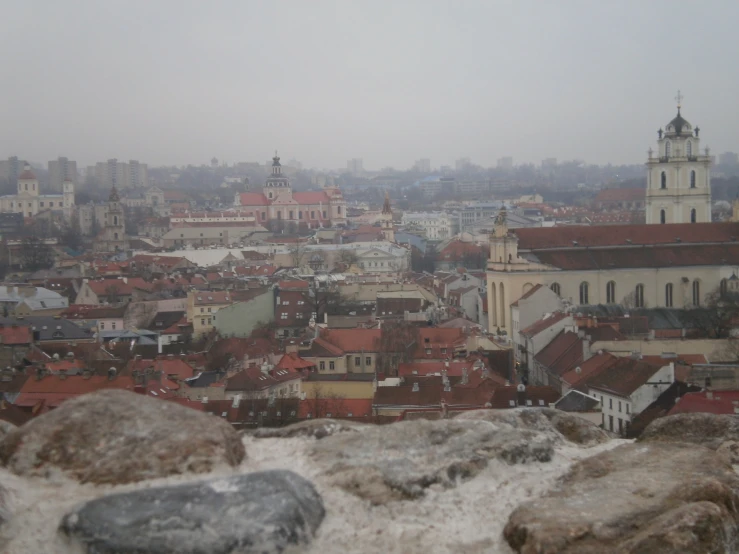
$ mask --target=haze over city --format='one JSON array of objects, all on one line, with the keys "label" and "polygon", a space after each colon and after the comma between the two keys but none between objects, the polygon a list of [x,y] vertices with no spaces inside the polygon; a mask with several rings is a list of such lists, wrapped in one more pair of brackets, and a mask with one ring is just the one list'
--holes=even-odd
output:
[{"label": "haze over city", "polygon": [[6,2],[0,49],[6,75],[1,108],[0,158],[15,155],[42,162],[62,155],[77,159],[82,165],[114,157],[146,160],[150,165],[207,163],[213,155],[223,162],[264,161],[275,149],[312,167],[343,167],[349,158],[362,157],[366,168],[409,167],[417,157],[430,158],[434,168],[464,156],[486,167],[502,156],[512,156],[516,164],[548,158],[581,159],[591,163],[635,164],[643,162],[659,128],[674,116],[676,90],[684,92],[683,114],[702,128],[714,153],[739,149],[735,129],[739,80],[728,51],[735,42],[735,23],[739,17],[739,2],[690,3],[660,1],[604,3],[480,2],[224,2],[183,5],[179,2],[80,2]]}]

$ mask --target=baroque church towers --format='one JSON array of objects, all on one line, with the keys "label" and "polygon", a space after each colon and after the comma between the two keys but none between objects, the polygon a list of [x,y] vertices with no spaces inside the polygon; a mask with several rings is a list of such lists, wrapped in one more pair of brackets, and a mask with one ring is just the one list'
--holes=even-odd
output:
[{"label": "baroque church towers", "polygon": [[664,130],[660,128],[658,132],[658,148],[655,153],[650,147],[647,163],[646,224],[687,223],[711,222],[711,199],[710,176],[711,160],[708,147],[700,154],[700,128],[692,126],[681,114],[681,103],[682,97],[678,91],[677,115],[666,126]]}]

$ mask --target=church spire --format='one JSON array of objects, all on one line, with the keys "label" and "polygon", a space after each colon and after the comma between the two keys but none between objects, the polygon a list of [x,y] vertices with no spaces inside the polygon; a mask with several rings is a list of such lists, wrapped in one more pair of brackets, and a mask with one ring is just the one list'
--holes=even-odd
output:
[{"label": "church spire", "polygon": [[120,198],[116,187],[114,183],[113,185],[110,192],[109,198],[109,202],[116,202],[120,201]]},{"label": "church spire", "polygon": [[382,212],[384,214],[392,214],[392,211],[390,201],[389,194],[386,190],[385,197]]}]

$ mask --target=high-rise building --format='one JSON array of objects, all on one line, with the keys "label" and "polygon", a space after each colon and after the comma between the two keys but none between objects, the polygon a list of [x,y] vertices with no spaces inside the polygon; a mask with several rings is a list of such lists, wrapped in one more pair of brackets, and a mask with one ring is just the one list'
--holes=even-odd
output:
[{"label": "high-rise building", "polygon": [[88,170],[88,176],[92,169],[92,176],[97,180],[99,188],[111,188],[114,186],[121,189],[144,187],[142,188],[149,188],[148,169],[147,165],[134,160],[127,162],[120,162],[116,159],[110,159],[106,162],[99,162],[93,167]]},{"label": "high-rise building", "polygon": [[732,152],[724,152],[719,157],[719,165],[729,167],[739,166],[739,154]]},{"label": "high-rise building", "polygon": [[16,156],[12,156],[5,160],[0,160],[0,179],[6,179],[11,186],[15,187],[18,181],[19,175],[23,172],[25,163]]},{"label": "high-rise building", "polygon": [[513,168],[513,158],[509,156],[505,157],[502,157],[497,160],[497,168],[500,169],[509,170]]},{"label": "high-rise building", "polygon": [[347,171],[353,175],[360,175],[364,173],[363,163],[363,159],[359,158],[354,158],[347,161]]},{"label": "high-rise building", "polygon": [[710,175],[711,159],[707,147],[703,156],[700,152],[699,127],[693,127],[681,114],[680,96],[678,96],[677,116],[666,125],[665,130],[658,129],[658,150],[655,155],[650,147],[647,163],[646,224],[711,222],[711,192]]},{"label": "high-rise building", "polygon": [[421,158],[414,163],[413,169],[418,172],[427,173],[431,172],[431,166],[430,159],[426,158]]},{"label": "high-rise building", "polygon": [[78,185],[77,162],[64,157],[60,157],[56,160],[48,161],[49,183],[51,191],[61,191],[65,182],[70,182],[75,185]]},{"label": "high-rise building", "polygon": [[462,171],[467,170],[472,164],[471,165],[471,160],[468,156],[463,158],[457,159],[455,162],[455,167],[456,171]]},{"label": "high-rise building", "polygon": [[544,169],[551,169],[556,168],[557,164],[557,158],[546,158],[541,161],[541,168]]}]

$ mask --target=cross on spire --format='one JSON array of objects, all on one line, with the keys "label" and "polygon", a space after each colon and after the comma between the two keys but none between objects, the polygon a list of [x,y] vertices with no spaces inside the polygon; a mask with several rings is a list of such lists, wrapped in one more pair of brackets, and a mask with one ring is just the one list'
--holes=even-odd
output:
[{"label": "cross on spire", "polygon": [[677,102],[677,107],[679,111],[681,108],[681,104],[683,97],[680,90],[678,90],[677,95],[675,98],[675,99]]}]

